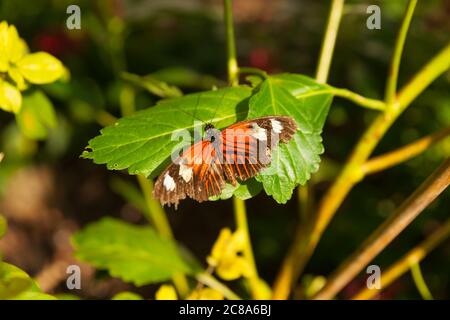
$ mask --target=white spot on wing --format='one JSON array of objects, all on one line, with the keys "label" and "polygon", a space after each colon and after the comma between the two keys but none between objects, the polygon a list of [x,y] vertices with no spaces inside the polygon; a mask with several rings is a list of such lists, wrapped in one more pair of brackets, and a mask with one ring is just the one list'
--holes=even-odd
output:
[{"label": "white spot on wing", "polygon": [[167,191],[173,191],[175,189],[176,185],[174,179],[170,176],[168,172],[167,172],[164,177],[164,179],[163,184]]},{"label": "white spot on wing", "polygon": [[192,168],[181,163],[179,169],[179,174],[181,175],[185,182],[189,182],[191,180],[193,172]]},{"label": "white spot on wing", "polygon": [[271,121],[271,125],[274,132],[278,134],[282,132],[283,128],[283,127],[279,121],[274,119],[269,120]]},{"label": "white spot on wing", "polygon": [[266,131],[265,129],[260,127],[255,123],[253,123],[253,131],[252,136],[261,141],[265,141],[267,140]]}]

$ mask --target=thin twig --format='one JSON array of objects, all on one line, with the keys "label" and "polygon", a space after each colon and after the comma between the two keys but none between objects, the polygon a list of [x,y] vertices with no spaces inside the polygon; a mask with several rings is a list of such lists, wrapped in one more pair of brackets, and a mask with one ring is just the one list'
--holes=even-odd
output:
[{"label": "thin twig", "polygon": [[350,281],[399,234],[440,194],[447,188],[450,183],[450,158],[448,158],[436,169],[402,205],[395,211],[393,215],[389,218],[370,235],[357,251],[344,261],[341,265],[329,278],[325,286],[314,298],[317,299],[331,299]]},{"label": "thin twig", "polygon": [[418,0],[410,0],[407,7],[400,29],[398,33],[393,55],[386,84],[385,96],[385,100],[388,105],[392,105],[396,96],[398,76],[401,58],[407,33],[409,29],[410,23]]},{"label": "thin twig", "polygon": [[351,91],[347,89],[337,88],[332,87],[331,93],[335,95],[336,96],[345,98],[365,108],[376,110],[383,111],[386,109],[386,105],[383,101],[375,99],[367,98]]},{"label": "thin twig", "polygon": [[379,290],[366,288],[357,293],[352,299],[361,300],[370,299],[386,288],[397,279],[406,272],[407,272],[412,264],[421,262],[426,256],[430,252],[441,243],[450,236],[450,219],[448,219],[439,229],[434,232],[422,242],[406,254],[381,274],[381,287]]},{"label": "thin twig", "polygon": [[424,67],[419,71],[412,81],[406,84],[392,104],[388,106],[384,112],[376,117],[358,142],[341,172],[333,184],[321,200],[317,213],[305,226],[300,226],[296,232],[295,240],[286,257],[274,284],[274,297],[278,299],[285,299],[289,293],[291,286],[298,278],[315,249],[325,229],[340,206],[354,185],[363,179],[364,175],[362,167],[382,138],[398,117],[415,98],[434,80],[450,67],[450,44],[439,53]]},{"label": "thin twig", "polygon": [[232,300],[241,300],[241,298],[226,286],[222,283],[213,277],[211,274],[207,273],[201,273],[196,276],[197,280],[201,283],[205,285],[222,293],[227,299]]},{"label": "thin twig", "polygon": [[402,110],[407,107],[410,103],[438,77],[450,68],[450,41],[443,50],[441,50],[432,60],[428,62],[426,66],[421,69],[414,77],[414,78],[401,89],[398,95],[397,102],[398,100],[398,107]]},{"label": "thin twig", "polygon": [[258,296],[258,286],[259,278],[251,244],[251,241],[248,226],[246,210],[244,199],[243,201],[235,196],[234,195],[233,200],[235,218],[237,229],[243,231],[245,239],[243,252],[244,256],[249,264],[252,271],[250,276],[248,279],[253,298]]},{"label": "thin twig", "polygon": [[393,151],[378,156],[368,160],[363,166],[363,171],[365,175],[375,173],[389,168],[406,161],[420,154],[425,151],[433,145],[439,142],[445,138],[450,135],[450,126],[444,129],[432,134],[417,140],[405,146]]},{"label": "thin twig", "polygon": [[[302,238],[305,231],[306,231],[305,226],[311,227],[309,225],[303,223],[299,225],[298,224],[294,241],[285,258],[273,286],[273,299],[286,299],[290,292],[292,286],[298,277],[300,268],[297,263],[299,254],[304,251],[306,243]],[[330,8],[328,21],[322,44],[316,75],[316,80],[322,83],[326,83],[327,81],[335,44],[340,22],[342,16],[344,4],[344,0],[333,0]],[[346,93],[348,99],[349,95],[345,92],[337,90],[343,94]],[[354,95],[350,95],[351,97],[355,97]],[[313,221],[311,219],[307,221]]]},{"label": "thin twig", "polygon": [[413,279],[413,280],[420,294],[424,300],[433,300],[433,297],[426,283],[421,271],[420,264],[418,263],[413,263],[410,268]]},{"label": "thin twig", "polygon": [[339,26],[343,10],[344,4],[344,0],[333,0],[331,6],[330,13],[328,19],[324,40],[322,44],[320,56],[318,66],[316,73],[316,80],[321,83],[326,83],[327,81],[335,45]]},{"label": "thin twig", "polygon": [[233,21],[232,8],[232,0],[224,0],[224,17],[226,29],[226,34],[227,42],[226,40],[227,48],[227,61],[228,79],[231,86],[235,86],[238,85],[239,77],[239,70],[237,61],[236,56],[236,47],[235,42]]}]

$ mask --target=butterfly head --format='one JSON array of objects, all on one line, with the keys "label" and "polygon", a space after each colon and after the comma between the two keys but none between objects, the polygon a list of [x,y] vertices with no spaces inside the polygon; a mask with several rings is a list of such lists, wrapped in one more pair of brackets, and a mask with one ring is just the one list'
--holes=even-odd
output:
[{"label": "butterfly head", "polygon": [[207,123],[205,127],[205,140],[209,141],[212,143],[213,143],[218,140],[220,133],[220,131],[216,129],[212,123]]}]

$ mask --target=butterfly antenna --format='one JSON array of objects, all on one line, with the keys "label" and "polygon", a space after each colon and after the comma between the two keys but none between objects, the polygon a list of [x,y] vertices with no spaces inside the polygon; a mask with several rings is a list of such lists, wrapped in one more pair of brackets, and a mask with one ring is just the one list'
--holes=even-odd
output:
[{"label": "butterfly antenna", "polygon": [[[219,108],[219,107],[214,109],[216,110],[215,111],[212,117],[210,122],[212,123],[212,122],[216,115]],[[225,90],[223,94],[224,95],[222,95],[220,103],[220,108],[221,106],[222,108],[223,101],[225,94]]]}]

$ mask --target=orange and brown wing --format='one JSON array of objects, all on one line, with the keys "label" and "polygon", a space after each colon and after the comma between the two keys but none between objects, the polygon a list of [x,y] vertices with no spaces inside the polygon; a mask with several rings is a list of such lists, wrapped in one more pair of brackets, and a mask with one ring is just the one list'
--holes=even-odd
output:
[{"label": "orange and brown wing", "polygon": [[156,181],[153,193],[154,197],[160,200],[162,205],[169,204],[174,204],[177,208],[179,201],[186,198],[187,196],[199,202],[206,201],[209,197],[220,195],[226,182],[220,161],[213,143],[206,141],[201,141],[196,143],[189,148],[178,158],[160,175]]},{"label": "orange and brown wing", "polygon": [[272,149],[280,142],[287,143],[296,132],[297,126],[293,118],[281,116],[269,116],[240,122],[221,131],[218,135],[214,135],[214,140],[203,140],[193,145],[184,152],[159,176],[155,183],[153,196],[161,201],[161,205],[174,204],[176,208],[179,201],[188,197],[200,202],[208,200],[212,196],[220,195],[227,182],[236,185],[237,180],[244,181],[257,175],[261,169],[270,165]]},{"label": "orange and brown wing", "polygon": [[272,149],[280,143],[287,143],[295,133],[297,128],[296,122],[292,118],[284,116],[269,116],[240,122],[227,128],[222,131],[223,147],[224,158],[223,167],[228,183],[236,184],[237,179],[243,181],[255,176],[264,168],[270,165]]}]

